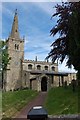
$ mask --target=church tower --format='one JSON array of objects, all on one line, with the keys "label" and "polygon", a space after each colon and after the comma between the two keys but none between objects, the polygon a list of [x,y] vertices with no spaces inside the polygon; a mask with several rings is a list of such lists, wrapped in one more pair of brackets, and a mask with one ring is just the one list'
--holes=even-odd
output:
[{"label": "church tower", "polygon": [[18,14],[16,9],[13,22],[12,27],[12,29],[9,37],[7,41],[7,47],[8,53],[10,58],[11,57],[10,63],[7,68],[8,68],[7,72],[6,73],[6,80],[5,87],[6,91],[17,89],[21,87],[22,85],[22,62],[24,58],[24,40],[20,38],[18,26]]}]

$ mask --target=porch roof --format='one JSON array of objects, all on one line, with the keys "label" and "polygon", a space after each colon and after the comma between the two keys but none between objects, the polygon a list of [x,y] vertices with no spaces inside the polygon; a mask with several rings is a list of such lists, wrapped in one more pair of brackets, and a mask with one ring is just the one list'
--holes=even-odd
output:
[{"label": "porch roof", "polygon": [[62,72],[55,72],[44,70],[45,71],[35,70],[33,71],[27,71],[30,72],[32,74],[44,74],[51,75],[55,75],[58,76],[56,75],[61,76],[68,76],[68,73]]}]

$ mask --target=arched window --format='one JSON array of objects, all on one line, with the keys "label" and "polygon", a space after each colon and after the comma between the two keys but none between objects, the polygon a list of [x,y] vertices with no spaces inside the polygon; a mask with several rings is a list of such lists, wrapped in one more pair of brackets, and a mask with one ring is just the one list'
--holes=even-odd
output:
[{"label": "arched window", "polygon": [[15,44],[15,49],[18,50],[19,49],[19,45]]},{"label": "arched window", "polygon": [[26,76],[26,73],[23,75]]},{"label": "arched window", "polygon": [[17,28],[16,31],[17,33]]},{"label": "arched window", "polygon": [[41,66],[39,65],[37,65],[37,70],[41,70]]},{"label": "arched window", "polygon": [[28,69],[32,69],[32,65],[30,63],[28,66]]},{"label": "arched window", "polygon": [[53,65],[52,67],[52,71],[55,71],[55,67]]},{"label": "arched window", "polygon": [[45,66],[45,70],[48,70],[48,66]]}]

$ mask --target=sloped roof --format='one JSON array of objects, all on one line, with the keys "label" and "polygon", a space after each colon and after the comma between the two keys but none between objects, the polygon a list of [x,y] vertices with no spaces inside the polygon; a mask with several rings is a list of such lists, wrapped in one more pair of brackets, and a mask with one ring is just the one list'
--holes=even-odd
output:
[{"label": "sloped roof", "polygon": [[62,72],[58,72],[46,71],[47,70],[42,71],[38,70],[33,70],[35,71],[28,71],[32,74],[43,74],[54,75],[63,76],[67,76],[68,74],[69,73]]}]

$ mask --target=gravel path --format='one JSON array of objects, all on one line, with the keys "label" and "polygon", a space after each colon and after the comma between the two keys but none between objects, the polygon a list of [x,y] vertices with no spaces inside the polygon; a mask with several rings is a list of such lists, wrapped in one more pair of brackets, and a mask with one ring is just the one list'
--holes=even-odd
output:
[{"label": "gravel path", "polygon": [[35,106],[42,106],[46,98],[47,92],[40,92],[39,94],[33,101],[29,102],[29,104],[24,107],[16,116],[15,118],[17,119],[18,118],[27,118],[27,115],[30,109]]}]

